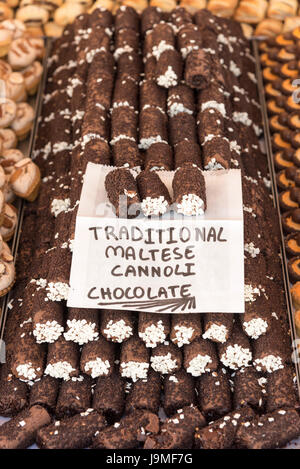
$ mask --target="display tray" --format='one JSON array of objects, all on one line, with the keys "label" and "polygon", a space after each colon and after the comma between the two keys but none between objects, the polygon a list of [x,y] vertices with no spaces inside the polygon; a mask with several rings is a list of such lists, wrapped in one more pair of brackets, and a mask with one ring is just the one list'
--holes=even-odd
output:
[{"label": "display tray", "polygon": [[[34,149],[39,119],[42,107],[42,99],[47,76],[47,62],[51,46],[52,39],[46,38],[44,39],[45,45],[45,53],[42,64],[43,68],[43,73],[36,95],[29,100],[29,104],[35,109],[35,117],[29,137],[18,145],[18,149],[20,149],[25,156],[31,158]],[[14,264],[16,264],[19,242],[21,234],[24,211],[26,202],[20,198],[16,198],[15,205],[18,211],[18,219],[16,229],[12,239],[9,243],[14,260]],[[0,348],[3,338],[7,314],[9,309],[10,294],[9,292],[0,299]]]},{"label": "display tray", "polygon": [[[293,310],[290,292],[287,265],[287,260],[284,247],[284,238],[280,220],[280,212],[278,196],[276,184],[276,175],[272,155],[272,148],[264,92],[258,47],[259,39],[256,38],[251,41],[256,64],[256,74],[259,97],[261,107],[264,133],[263,141],[270,174],[272,197],[274,206],[277,212],[280,229],[280,247],[282,271],[286,301],[286,305],[291,334],[291,352],[294,358],[294,345],[297,338],[293,314]],[[46,50],[43,65],[44,69],[42,79],[39,86],[38,93],[31,104],[34,106],[36,113],[34,124],[29,139],[19,148],[30,158],[34,150],[38,127],[39,117],[41,113],[42,105],[42,99],[47,77],[47,61],[51,47],[52,40],[48,38],[45,41]],[[19,198],[16,205],[18,209],[18,221],[16,230],[11,245],[12,253],[16,262],[23,221],[25,202]],[[1,308],[0,313],[0,346],[4,335],[6,320],[9,313],[11,296],[10,292],[0,300],[0,304]],[[297,387],[300,399],[300,368],[298,359],[293,359],[295,366],[297,381]],[[300,449],[300,439],[291,441],[285,449]],[[0,416],[0,425],[10,419]],[[37,449],[37,445],[35,444],[28,449]]]}]

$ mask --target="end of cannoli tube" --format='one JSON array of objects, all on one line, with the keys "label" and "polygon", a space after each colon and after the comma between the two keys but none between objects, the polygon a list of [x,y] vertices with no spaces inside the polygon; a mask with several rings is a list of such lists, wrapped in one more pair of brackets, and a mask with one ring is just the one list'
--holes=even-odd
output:
[{"label": "end of cannoli tube", "polygon": [[137,177],[137,181],[140,195],[141,199],[141,208],[145,216],[162,215],[166,213],[171,203],[171,198],[167,188],[160,178],[158,174],[154,171],[144,170]]},{"label": "end of cannoli tube", "polygon": [[190,88],[202,89],[206,88],[209,84],[211,79],[212,69],[212,63],[209,56],[202,48],[198,50],[194,50],[187,56],[185,70],[185,80],[188,86],[192,87]]},{"label": "end of cannoli tube", "polygon": [[111,202],[115,209],[116,216],[120,218],[136,218],[139,214],[140,200],[138,192],[136,180],[131,172],[128,168],[118,168],[108,173],[105,179],[105,187],[109,201]]},{"label": "end of cannoli tube", "polygon": [[172,183],[174,194],[174,200],[177,212],[188,216],[203,215],[207,207],[206,200],[206,189],[205,180],[202,172],[197,165],[184,164],[184,165],[176,170]]}]

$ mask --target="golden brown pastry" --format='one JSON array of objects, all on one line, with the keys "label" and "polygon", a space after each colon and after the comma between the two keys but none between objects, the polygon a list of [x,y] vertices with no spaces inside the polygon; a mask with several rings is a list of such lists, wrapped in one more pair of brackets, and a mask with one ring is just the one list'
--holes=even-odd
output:
[{"label": "golden brown pastry", "polygon": [[207,9],[209,10],[214,14],[218,16],[229,18],[233,16],[234,11],[238,4],[238,0],[209,0],[208,2]]},{"label": "golden brown pastry", "polygon": [[15,102],[7,98],[0,98],[0,128],[4,128],[9,127],[12,123],[16,116],[17,108],[17,106]]},{"label": "golden brown pastry", "polygon": [[[17,138],[14,131],[11,129],[6,128],[4,129],[0,129],[0,137],[2,144],[3,151],[4,150],[15,149],[17,145]],[[2,152],[2,157],[4,153],[5,152]]]},{"label": "golden brown pastry", "polygon": [[14,15],[12,8],[9,7],[6,3],[2,2],[0,2],[0,21],[2,21],[8,19],[12,19]]},{"label": "golden brown pastry", "polygon": [[12,41],[13,37],[13,33],[12,32],[5,29],[0,29],[0,57],[2,57],[6,56],[10,48]]},{"label": "golden brown pastry", "polygon": [[27,95],[25,85],[25,81],[23,75],[19,72],[12,72],[9,76],[4,82],[5,96],[10,99],[16,102],[19,102],[24,101],[27,99]]},{"label": "golden brown pastry", "polygon": [[176,0],[150,0],[150,6],[154,6],[160,8],[162,11],[167,12],[171,12],[175,7],[176,9]]},{"label": "golden brown pastry", "polygon": [[24,158],[24,159],[15,164],[15,170],[12,174],[10,178],[10,182],[13,190],[17,196],[24,198],[29,201],[34,201],[38,194],[39,189],[41,181],[41,176],[39,168],[30,158]]},{"label": "golden brown pastry", "polygon": [[181,0],[179,4],[180,6],[185,8],[189,13],[193,14],[199,10],[199,9],[203,9],[205,8],[207,3],[206,0]]},{"label": "golden brown pastry", "polygon": [[257,36],[265,36],[270,37],[275,36],[281,33],[282,31],[283,25],[281,21],[279,20],[269,18],[265,18],[256,27],[254,35]]},{"label": "golden brown pastry", "polygon": [[20,38],[13,41],[10,48],[8,55],[8,61],[14,70],[19,70],[28,66],[36,59],[37,54],[35,49],[30,42],[30,38]]},{"label": "golden brown pastry", "polygon": [[120,5],[129,6],[133,8],[139,13],[141,13],[144,9],[148,7],[148,1],[146,0],[122,0]]},{"label": "golden brown pastry", "polygon": [[104,8],[110,11],[112,11],[114,6],[114,1],[112,0],[96,0],[93,4],[89,10],[89,13],[92,13],[95,9],[100,8]]},{"label": "golden brown pastry", "polygon": [[290,32],[299,27],[300,25],[300,16],[296,16],[294,17],[286,17],[284,21],[283,28],[283,33]]},{"label": "golden brown pastry", "polygon": [[294,307],[298,310],[299,308],[300,310],[300,282],[298,282],[294,284],[291,289],[291,293]]},{"label": "golden brown pastry", "polygon": [[0,296],[6,295],[13,285],[15,281],[15,269],[13,259],[13,257],[7,247],[2,252],[0,262]]},{"label": "golden brown pastry", "polygon": [[26,102],[22,102],[17,104],[16,115],[14,119],[11,124],[11,127],[14,131],[18,139],[18,140],[22,140],[26,138],[32,127],[35,115],[34,109]]},{"label": "golden brown pastry", "polygon": [[12,39],[17,39],[24,36],[26,29],[24,23],[16,19],[9,19],[2,21],[0,24],[0,30],[6,30],[11,32],[13,36]]},{"label": "golden brown pastry", "polygon": [[85,7],[82,5],[78,3],[66,3],[54,11],[54,21],[60,26],[64,27],[68,24],[72,23],[78,15],[79,15],[85,12]]},{"label": "golden brown pastry", "polygon": [[49,18],[49,14],[47,10],[44,8],[38,5],[33,4],[18,9],[17,13],[16,14],[16,18],[21,21],[27,26],[29,27],[33,26],[36,27],[41,26],[47,22]]},{"label": "golden brown pastry", "polygon": [[249,39],[253,36],[254,30],[254,28],[249,24],[245,23],[241,23],[241,25],[243,32],[244,36]]},{"label": "golden brown pastry", "polygon": [[60,26],[53,21],[49,21],[51,22],[47,22],[44,26],[44,29],[45,35],[49,37],[58,38],[62,35],[64,28],[65,27]]},{"label": "golden brown pastry", "polygon": [[17,209],[13,205],[6,203],[5,205],[3,222],[0,228],[0,234],[1,234],[4,241],[6,242],[10,241],[12,237],[14,234],[17,223],[18,217]]},{"label": "golden brown pastry", "polygon": [[234,19],[240,22],[244,22],[252,24],[256,24],[263,20],[265,16],[267,9],[268,4],[266,0],[241,0],[241,1],[234,15]]},{"label": "golden brown pastry", "polygon": [[267,17],[276,19],[283,20],[288,16],[295,16],[297,11],[297,0],[271,0],[270,3],[267,13]]},{"label": "golden brown pastry", "polygon": [[34,95],[36,92],[42,76],[43,71],[43,67],[39,61],[36,61],[28,67],[22,71],[22,75],[24,80],[26,91],[27,91],[29,95]]},{"label": "golden brown pastry", "polygon": [[13,173],[15,169],[15,165],[19,162],[24,159],[24,155],[23,154],[20,150],[10,148],[12,149],[4,149],[0,158],[0,164],[4,171],[7,175],[11,175]]}]

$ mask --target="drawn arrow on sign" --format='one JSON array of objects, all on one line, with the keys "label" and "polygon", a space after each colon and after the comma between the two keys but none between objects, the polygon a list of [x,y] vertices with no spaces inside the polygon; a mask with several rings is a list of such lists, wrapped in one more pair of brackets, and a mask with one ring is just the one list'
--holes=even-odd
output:
[{"label": "drawn arrow on sign", "polygon": [[172,313],[178,310],[183,311],[187,309],[196,309],[196,301],[195,297],[186,297],[184,298],[162,299],[154,300],[134,301],[122,302],[124,301],[107,303],[101,302],[97,304],[100,306],[111,306],[118,305],[124,308],[129,309],[133,308],[139,310],[156,309],[156,312],[161,312],[170,310]]}]

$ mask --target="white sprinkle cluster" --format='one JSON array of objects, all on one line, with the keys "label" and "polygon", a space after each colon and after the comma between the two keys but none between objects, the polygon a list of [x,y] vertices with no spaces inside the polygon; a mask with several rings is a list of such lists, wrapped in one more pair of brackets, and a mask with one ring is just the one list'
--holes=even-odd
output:
[{"label": "white sprinkle cluster", "polygon": [[153,47],[152,50],[152,54],[156,59],[158,61],[162,53],[168,50],[174,50],[174,47],[166,42],[165,40],[162,40],[158,45]]},{"label": "white sprinkle cluster", "polygon": [[172,359],[172,356],[170,352],[165,355],[156,356],[152,356],[150,359],[152,368],[156,371],[162,374],[168,374],[173,372],[173,370],[177,368],[177,361],[176,359]]},{"label": "white sprinkle cluster", "polygon": [[53,199],[52,203],[51,204],[51,212],[56,218],[60,213],[65,212],[70,208],[71,203],[70,198],[65,198],[67,199]]},{"label": "white sprinkle cluster", "polygon": [[92,378],[96,378],[100,376],[103,376],[108,375],[111,366],[108,360],[103,360],[99,357],[98,357],[94,360],[92,360],[85,363],[84,369]]},{"label": "white sprinkle cluster", "polygon": [[197,356],[192,359],[189,363],[187,370],[188,373],[192,374],[192,376],[197,377],[209,371],[209,368],[207,368],[207,365],[212,362],[211,356],[198,354]]},{"label": "white sprinkle cluster", "polygon": [[239,77],[241,75],[241,71],[240,69],[234,61],[230,60],[229,69],[236,77]]},{"label": "white sprinkle cluster", "polygon": [[59,379],[63,379],[66,381],[68,381],[72,372],[76,371],[71,365],[69,362],[65,361],[58,361],[58,362],[51,364],[50,362],[47,366],[45,370],[45,374],[53,377]]},{"label": "white sprinkle cluster", "polygon": [[243,124],[247,126],[250,126],[252,123],[251,118],[250,120],[247,112],[234,112],[232,115],[233,120],[234,122],[238,122]]},{"label": "white sprinkle cluster", "polygon": [[201,112],[205,111],[207,109],[214,109],[218,111],[223,117],[226,117],[226,111],[225,106],[223,103],[219,103],[216,101],[211,100],[201,104]]},{"label": "white sprinkle cluster", "polygon": [[133,330],[131,326],[127,325],[125,321],[122,319],[118,321],[109,320],[103,332],[105,334],[106,338],[111,340],[114,342],[121,343],[125,340],[129,338],[133,333]]},{"label": "white sprinkle cluster", "polygon": [[216,158],[211,158],[207,164],[205,165],[205,169],[210,171],[226,169],[218,162],[217,162]]},{"label": "white sprinkle cluster", "polygon": [[140,149],[147,150],[152,145],[156,143],[165,143],[167,144],[168,142],[162,139],[163,138],[159,135],[155,136],[152,136],[148,138],[143,138],[140,140],[139,147]]},{"label": "white sprinkle cluster", "polygon": [[167,200],[163,197],[165,196],[161,196],[159,197],[154,198],[150,197],[147,197],[143,200],[141,204],[141,208],[145,216],[158,215],[160,215],[166,213],[169,205]]},{"label": "white sprinkle cluster", "polygon": [[171,117],[173,117],[180,113],[184,113],[192,115],[193,113],[193,111],[187,108],[182,104],[184,103],[174,102],[168,108],[168,115]]},{"label": "white sprinkle cluster", "polygon": [[51,301],[59,301],[66,300],[68,299],[69,289],[70,288],[68,284],[61,282],[49,282],[46,289],[47,291],[47,298]]},{"label": "white sprinkle cluster", "polygon": [[244,291],[244,296],[245,302],[252,302],[256,301],[256,296],[260,296],[260,292],[259,288],[253,286],[249,284],[245,284]]},{"label": "white sprinkle cluster", "polygon": [[281,357],[270,354],[260,359],[256,359],[254,362],[255,367],[257,371],[265,371],[265,370],[269,373],[271,373],[277,370],[284,368]]},{"label": "white sprinkle cluster", "polygon": [[220,358],[221,362],[227,367],[232,368],[230,369],[236,370],[243,367],[249,366],[249,363],[252,359],[252,353],[248,348],[244,348],[237,344],[227,346],[226,351],[225,351]]},{"label": "white sprinkle cluster", "polygon": [[261,318],[254,318],[247,322],[243,322],[243,324],[246,334],[253,339],[258,339],[260,336],[265,334],[268,328],[268,324],[267,321],[266,321]]},{"label": "white sprinkle cluster", "polygon": [[127,361],[129,362],[124,362],[120,364],[121,369],[120,372],[122,377],[130,378],[131,380],[135,382],[139,379],[146,379],[148,374],[149,364],[145,362]]},{"label": "white sprinkle cluster", "polygon": [[60,337],[63,332],[64,329],[62,325],[57,322],[58,321],[53,320],[51,321],[49,320],[44,323],[39,323],[35,324],[35,326],[33,330],[33,334],[35,337],[37,343],[53,343]]},{"label": "white sprinkle cluster", "polygon": [[181,202],[177,204],[177,212],[187,216],[191,216],[202,215],[204,214],[204,201],[198,195],[190,193],[191,194],[186,194],[182,196],[182,198]]},{"label": "white sprinkle cluster", "polygon": [[177,325],[174,327],[175,333],[175,337],[173,341],[178,347],[182,347],[183,345],[191,343],[191,338],[192,338],[195,331],[192,327],[189,327]]},{"label": "white sprinkle cluster", "polygon": [[73,319],[71,320],[67,320],[67,324],[68,330],[64,334],[65,339],[68,341],[72,341],[81,345],[85,344],[89,342],[94,341],[98,339],[99,334],[96,329],[96,323],[89,322],[85,319],[79,320]]},{"label": "white sprinkle cluster", "polygon": [[249,253],[252,258],[254,258],[260,253],[260,249],[255,247],[254,243],[252,242],[248,243],[245,243],[244,248],[245,252]]},{"label": "white sprinkle cluster", "polygon": [[33,367],[32,362],[28,362],[28,363],[18,365],[16,368],[17,373],[20,380],[23,381],[27,382],[28,381],[33,381],[37,378],[36,369]]},{"label": "white sprinkle cluster", "polygon": [[224,325],[212,324],[206,331],[202,336],[204,339],[208,339],[222,343],[225,343],[228,337],[228,330],[226,326]]},{"label": "white sprinkle cluster", "polygon": [[160,86],[167,88],[178,85],[177,84],[177,82],[178,78],[172,67],[169,65],[166,71],[163,75],[158,76],[157,80],[157,84]]},{"label": "white sprinkle cluster", "polygon": [[139,336],[144,342],[146,346],[146,347],[153,348],[164,341],[166,339],[166,335],[163,324],[161,320],[158,321],[158,322],[149,326],[145,328],[144,332],[139,332]]}]

